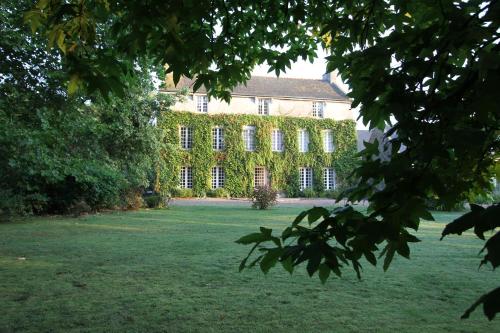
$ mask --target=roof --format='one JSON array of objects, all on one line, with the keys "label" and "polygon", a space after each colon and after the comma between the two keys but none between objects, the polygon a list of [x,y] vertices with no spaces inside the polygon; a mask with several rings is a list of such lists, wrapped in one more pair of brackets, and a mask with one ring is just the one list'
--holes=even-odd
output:
[{"label": "roof", "polygon": [[[348,97],[336,85],[325,80],[313,79],[282,78],[274,77],[252,76],[245,85],[241,84],[235,87],[232,91],[233,95],[265,97],[277,97],[307,99],[335,100],[349,102]],[[189,79],[183,76],[175,88],[168,88],[164,91],[176,91],[183,88],[188,88],[192,93],[192,88],[194,83],[194,79]],[[202,85],[197,92],[200,93],[206,93],[206,88]]]}]

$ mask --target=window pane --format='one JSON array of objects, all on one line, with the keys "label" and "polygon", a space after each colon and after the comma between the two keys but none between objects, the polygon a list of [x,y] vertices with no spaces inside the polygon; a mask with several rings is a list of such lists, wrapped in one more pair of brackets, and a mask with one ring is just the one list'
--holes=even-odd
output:
[{"label": "window pane", "polygon": [[206,96],[197,96],[197,111],[200,112],[208,112],[208,97]]},{"label": "window pane", "polygon": [[263,167],[256,167],[254,171],[254,187],[262,186],[266,186],[267,184],[267,173],[265,168]]},{"label": "window pane", "polygon": [[224,148],[224,132],[223,128],[222,128],[217,127],[212,129],[212,145],[214,150],[223,150]]},{"label": "window pane", "polygon": [[181,166],[180,177],[180,187],[183,188],[192,188],[192,168],[190,167],[183,166],[182,168]]}]

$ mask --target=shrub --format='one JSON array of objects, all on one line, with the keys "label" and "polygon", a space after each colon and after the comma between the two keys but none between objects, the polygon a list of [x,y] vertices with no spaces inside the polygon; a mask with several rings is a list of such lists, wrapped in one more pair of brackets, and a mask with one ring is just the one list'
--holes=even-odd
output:
[{"label": "shrub", "polygon": [[320,197],[333,199],[337,200],[338,197],[340,193],[340,191],[336,190],[325,190],[320,193]]},{"label": "shrub", "polygon": [[128,191],[124,196],[124,208],[130,210],[136,210],[144,206],[144,201],[140,192],[138,191]]},{"label": "shrub", "polygon": [[301,197],[310,198],[316,198],[318,196],[316,192],[311,188],[307,188],[303,190],[302,190],[300,194]]},{"label": "shrub", "polygon": [[445,205],[437,199],[433,198],[431,199],[426,200],[426,206],[429,210],[442,211],[463,211],[466,209],[465,206],[465,202],[460,202],[450,206]]},{"label": "shrub", "polygon": [[209,197],[222,198],[229,198],[230,196],[229,192],[226,189],[222,188],[216,188],[218,189],[214,189],[207,192],[207,196]]},{"label": "shrub", "polygon": [[147,208],[158,208],[161,206],[162,198],[159,194],[151,194],[153,195],[148,195],[143,197],[144,202]]},{"label": "shrub", "polygon": [[268,186],[260,186],[255,188],[252,194],[252,207],[255,208],[261,209],[261,210],[269,208],[277,203],[277,197],[278,191]]},{"label": "shrub", "polygon": [[68,213],[76,217],[86,214],[92,213],[92,208],[83,200],[79,200],[68,207]]},{"label": "shrub", "polygon": [[188,188],[176,188],[172,191],[172,195],[173,197],[184,198],[189,198],[193,197],[193,190]]}]

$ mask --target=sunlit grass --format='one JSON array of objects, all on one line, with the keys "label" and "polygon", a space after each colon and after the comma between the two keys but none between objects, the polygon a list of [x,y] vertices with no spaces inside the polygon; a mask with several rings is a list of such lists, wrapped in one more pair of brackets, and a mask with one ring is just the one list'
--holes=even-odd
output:
[{"label": "sunlit grass", "polygon": [[243,235],[257,230],[262,225],[281,231],[305,207],[289,205],[266,211],[255,211],[246,206],[177,207],[167,210],[110,213],[76,218],[36,218],[0,225],[0,297],[3,307],[0,319],[0,332],[97,332],[371,332],[493,332],[499,330],[498,321],[488,322],[479,310],[469,320],[460,320],[459,316],[481,294],[498,285],[498,276],[487,268],[477,269],[481,258],[478,253],[484,244],[470,233],[438,240],[444,225],[458,214],[435,213],[436,222],[423,222],[417,235],[423,241],[412,246],[411,261],[397,256],[388,272],[383,273],[381,267],[373,268],[366,264],[361,282],[347,267],[342,279],[332,278],[323,286],[316,277],[308,278],[303,266],[291,276],[278,267],[265,276],[257,269],[237,273],[238,265],[249,249],[233,242]]}]

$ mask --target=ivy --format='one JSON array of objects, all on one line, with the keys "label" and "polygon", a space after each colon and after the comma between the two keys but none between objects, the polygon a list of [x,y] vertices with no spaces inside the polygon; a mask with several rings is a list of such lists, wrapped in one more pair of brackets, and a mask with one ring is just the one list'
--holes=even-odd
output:
[{"label": "ivy", "polygon": [[[322,175],[324,167],[333,167],[337,175],[337,184],[345,186],[347,177],[356,166],[356,141],[355,122],[351,120],[316,119],[295,117],[239,115],[216,115],[196,114],[188,112],[168,112],[159,124],[165,132],[166,148],[162,155],[160,177],[157,190],[169,194],[179,183],[179,173],[182,165],[193,166],[193,193],[197,196],[204,196],[211,187],[211,168],[217,164],[225,168],[225,187],[233,197],[247,197],[253,192],[253,175],[255,166],[264,166],[268,171],[272,187],[285,191],[288,196],[299,196],[299,167],[304,166],[313,168],[313,189],[318,193],[324,190]],[[256,126],[255,140],[256,148],[253,152],[245,151],[242,136],[242,128],[246,125]],[[193,129],[193,148],[189,150],[181,149],[179,143],[179,126],[186,126]],[[212,150],[212,129],[216,126],[224,127],[224,137],[225,149],[221,152]],[[282,131],[285,148],[283,152],[273,152],[271,148],[271,132],[274,127]],[[297,141],[297,131],[303,128],[309,132],[309,152],[299,153]],[[333,130],[335,149],[333,153],[323,152],[322,130]]]}]

